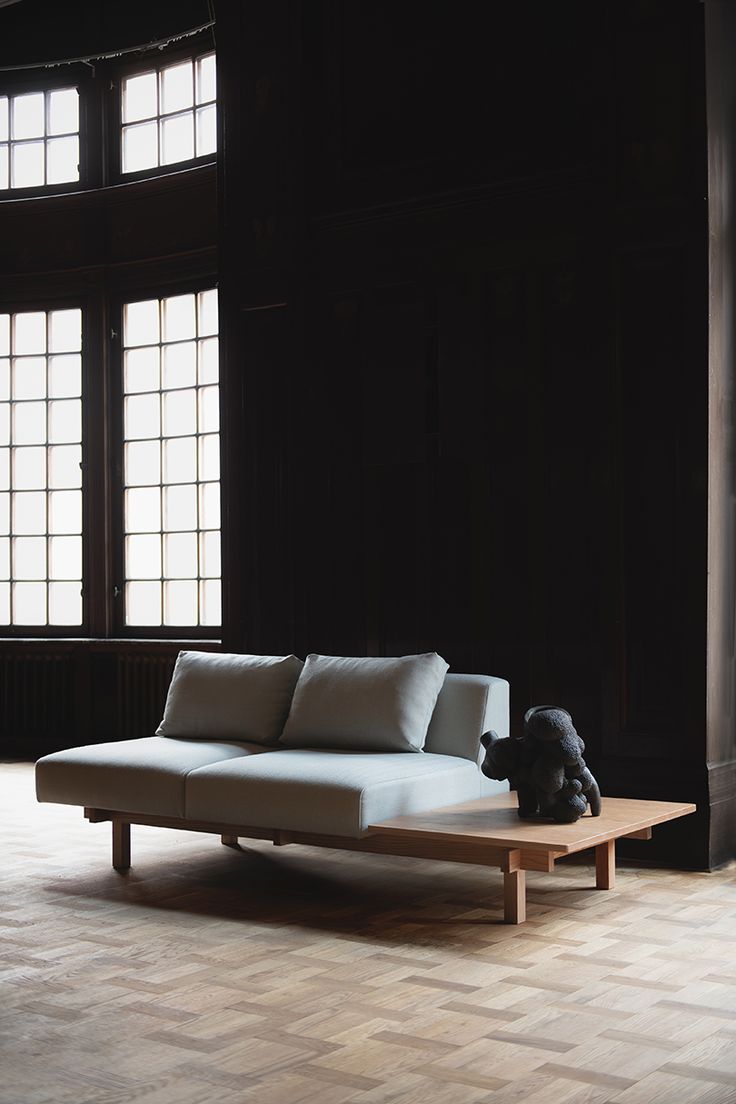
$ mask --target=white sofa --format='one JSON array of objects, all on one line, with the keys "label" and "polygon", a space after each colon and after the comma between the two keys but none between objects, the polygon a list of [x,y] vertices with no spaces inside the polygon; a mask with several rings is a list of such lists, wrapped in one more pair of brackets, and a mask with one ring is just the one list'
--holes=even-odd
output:
[{"label": "white sofa", "polygon": [[[358,840],[370,834],[371,826],[390,818],[467,801],[508,789],[507,784],[489,781],[480,773],[481,735],[490,729],[505,737],[509,728],[509,686],[505,680],[483,675],[447,674],[442,681],[422,751],[361,751],[265,745],[228,739],[186,738],[162,735],[75,748],[45,756],[36,765],[37,800],[82,806],[91,821],[108,820],[128,830],[130,822],[219,832],[227,843],[241,835],[259,836],[281,842],[297,840],[297,834],[325,837],[321,842]],[[129,863],[124,842],[119,837],[116,867],[125,868]]]}]

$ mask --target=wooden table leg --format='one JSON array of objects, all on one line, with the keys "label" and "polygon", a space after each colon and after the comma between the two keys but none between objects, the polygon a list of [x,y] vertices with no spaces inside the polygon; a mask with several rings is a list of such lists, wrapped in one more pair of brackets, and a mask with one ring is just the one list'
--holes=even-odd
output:
[{"label": "wooden table leg", "polygon": [[238,836],[230,834],[221,834],[221,841],[222,845],[230,847],[238,847]]},{"label": "wooden table leg", "polygon": [[615,840],[609,840],[595,847],[596,865],[596,888],[609,890],[615,888]]},{"label": "wooden table leg", "polygon": [[520,924],[526,921],[526,901],[525,870],[518,869],[504,873],[504,922],[510,924]]},{"label": "wooden table leg", "polygon": [[131,862],[130,833],[130,823],[115,819],[112,823],[112,864],[115,870],[122,872],[126,871],[130,868]]}]

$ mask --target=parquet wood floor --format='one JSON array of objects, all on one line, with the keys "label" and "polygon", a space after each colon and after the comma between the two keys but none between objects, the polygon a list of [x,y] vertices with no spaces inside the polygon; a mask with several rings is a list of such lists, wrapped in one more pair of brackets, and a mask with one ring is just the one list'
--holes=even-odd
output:
[{"label": "parquet wood floor", "polygon": [[253,843],[236,852],[213,837],[134,827],[133,869],[123,878],[110,869],[110,826],[86,824],[79,809],[35,805],[30,763],[0,766],[0,1104],[491,1104],[736,1104],[736,868],[704,875],[619,866],[616,890],[596,893],[578,864],[529,876],[527,924],[504,926],[502,876],[479,867]]}]

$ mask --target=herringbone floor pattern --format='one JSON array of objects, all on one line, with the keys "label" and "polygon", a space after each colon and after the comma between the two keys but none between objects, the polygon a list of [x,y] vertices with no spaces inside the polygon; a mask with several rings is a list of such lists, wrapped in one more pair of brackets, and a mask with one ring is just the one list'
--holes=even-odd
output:
[{"label": "herringbone floor pattern", "polygon": [[521,927],[503,926],[501,875],[481,868],[254,843],[240,852],[221,847],[217,838],[146,828],[133,828],[133,870],[123,878],[109,869],[110,825],[87,825],[78,809],[35,805],[30,764],[0,766],[2,845],[0,856],[0,1104],[433,1104],[734,1104],[736,1100],[736,869],[709,875],[622,868],[615,892],[591,892],[592,872],[577,865],[528,876],[529,921]]}]

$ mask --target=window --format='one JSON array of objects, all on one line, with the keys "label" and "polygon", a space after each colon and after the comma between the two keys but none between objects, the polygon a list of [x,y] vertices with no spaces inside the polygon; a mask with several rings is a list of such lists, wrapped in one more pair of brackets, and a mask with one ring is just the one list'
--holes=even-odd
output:
[{"label": "window", "polygon": [[126,174],[152,169],[213,154],[216,149],[216,107],[215,54],[209,53],[198,57],[133,75],[122,81],[121,94],[122,143],[121,172]]},{"label": "window", "polygon": [[82,622],[82,443],[81,311],[77,309],[0,314],[0,624],[20,626],[79,626]]},{"label": "window", "polygon": [[79,94],[76,86],[0,97],[0,190],[39,187],[79,181]]},{"label": "window", "polygon": [[124,308],[124,455],[125,623],[130,626],[204,626],[220,624],[220,505],[217,292],[213,290],[129,303]]},{"label": "window", "polygon": [[168,52],[166,63],[157,49],[154,61],[133,63],[102,58],[93,65],[70,62],[60,77],[51,71],[18,72],[7,75],[0,90],[0,192],[63,191],[102,186],[128,179],[160,174],[189,162],[202,164],[213,159],[217,146],[216,59],[209,37],[185,48],[177,45]]}]

